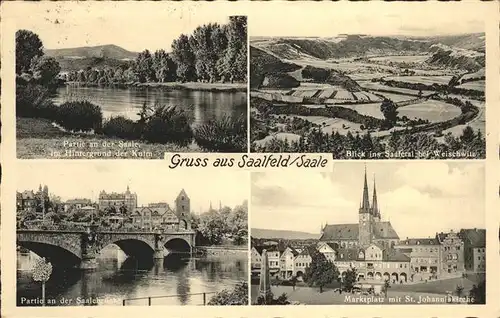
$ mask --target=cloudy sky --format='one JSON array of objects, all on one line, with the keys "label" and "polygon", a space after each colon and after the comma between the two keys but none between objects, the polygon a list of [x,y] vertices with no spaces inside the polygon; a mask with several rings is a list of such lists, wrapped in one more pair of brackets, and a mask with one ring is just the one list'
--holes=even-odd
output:
[{"label": "cloudy sky", "polygon": [[27,29],[39,34],[45,48],[51,49],[114,44],[129,50],[138,52],[147,49],[152,50],[161,49],[170,50],[172,41],[182,33],[189,34],[199,25],[212,22],[223,23],[228,23],[228,14],[223,11],[211,10],[199,10],[197,4],[187,5],[165,5],[160,2],[134,3],[99,2],[72,2],[33,3],[9,5],[9,13],[13,15],[21,15],[16,20],[16,28],[21,29]]},{"label": "cloudy sky", "polygon": [[135,161],[131,160],[111,161],[74,161],[70,160],[62,161],[41,161],[34,164],[29,161],[18,161],[17,168],[17,191],[28,190],[37,190],[40,183],[48,185],[50,193],[60,196],[64,200],[75,198],[90,198],[96,201],[100,191],[104,190],[108,192],[124,192],[128,184],[131,191],[137,193],[139,206],[155,202],[167,202],[171,205],[183,187],[191,200],[191,208],[195,213],[199,213],[201,208],[206,212],[211,200],[214,208],[218,208],[220,199],[223,206],[233,207],[248,199],[249,193],[249,173],[244,171],[225,171],[205,169],[191,169],[169,170],[166,162],[158,161]]},{"label": "cloudy sky", "polygon": [[[276,6],[280,5],[279,10],[280,14],[277,16],[272,4],[266,5],[267,9],[258,11],[252,16],[249,24],[250,36],[321,36],[326,37],[341,34],[399,35],[412,35],[417,36],[466,33],[473,32],[484,32],[485,10],[473,2],[455,2],[437,3],[433,2],[404,3],[373,1],[369,2],[362,1],[355,3],[351,2],[319,3],[298,6],[295,2],[290,2],[286,5],[274,4]],[[278,17],[284,17],[278,21]]]},{"label": "cloudy sky", "polygon": [[[366,166],[369,186],[369,194],[371,202],[373,187],[373,178],[376,177],[378,201],[383,220],[391,222],[401,238],[433,236],[436,232],[464,228],[485,227],[484,180],[484,166],[480,163],[411,162],[368,162]],[[251,202],[251,227],[269,229],[303,231],[318,234],[321,224],[357,223],[363,187],[364,162],[342,162],[334,164],[333,173],[318,173],[297,171],[252,173]]]}]

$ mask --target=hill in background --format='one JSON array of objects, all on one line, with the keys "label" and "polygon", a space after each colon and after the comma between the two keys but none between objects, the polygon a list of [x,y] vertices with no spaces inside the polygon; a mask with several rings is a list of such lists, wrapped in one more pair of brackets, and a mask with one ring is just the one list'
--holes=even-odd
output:
[{"label": "hill in background", "polygon": [[305,239],[319,239],[320,235],[321,234],[317,234],[297,231],[281,230],[261,229],[255,228],[251,228],[251,236],[255,238],[264,239],[274,239],[278,238],[290,240]]},{"label": "hill in background", "polygon": [[52,57],[69,58],[90,58],[94,57],[101,58],[106,58],[119,60],[128,59],[135,59],[139,53],[129,51],[120,47],[116,45],[102,45],[100,46],[78,47],[74,48],[54,49],[49,49],[45,50],[45,54]]},{"label": "hill in background", "polygon": [[49,49],[45,50],[45,54],[55,58],[59,63],[63,72],[76,71],[90,67],[91,68],[101,68],[108,67],[115,68],[121,66],[125,66],[137,57],[138,53],[129,51],[115,45],[102,45],[100,46],[82,47],[58,49]]},{"label": "hill in background", "polygon": [[262,37],[252,38],[251,43],[253,46],[269,52],[282,59],[286,59],[290,60],[307,58],[312,59],[320,59],[324,60],[332,58],[360,57],[368,55],[382,55],[387,54],[392,55],[404,52],[408,52],[421,53],[428,52],[432,45],[439,44],[457,48],[484,52],[485,42],[485,37],[484,33],[475,33],[461,35],[428,37],[384,36],[350,35],[344,35],[335,37],[321,38],[312,37],[308,38],[286,37],[271,37],[266,39]]},{"label": "hill in background", "polygon": [[[442,67],[459,68],[471,71],[476,71],[484,67],[485,33],[474,33],[459,35],[424,37],[392,36],[344,35],[333,37],[318,38],[314,37],[271,37],[267,38],[261,37],[251,38],[251,64],[255,63],[259,71],[269,72],[273,67],[282,73],[283,65],[278,62],[293,62],[299,64],[317,61],[327,61],[331,59],[348,58],[361,58],[369,56],[429,54],[430,58],[426,62],[431,65]],[[264,64],[263,61],[270,61]],[[273,57],[264,56],[266,54]]]}]

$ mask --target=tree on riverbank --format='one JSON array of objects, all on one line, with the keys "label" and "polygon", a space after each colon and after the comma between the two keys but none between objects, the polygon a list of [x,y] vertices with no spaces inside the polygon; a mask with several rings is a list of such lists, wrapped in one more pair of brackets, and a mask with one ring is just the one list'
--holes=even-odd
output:
[{"label": "tree on riverbank", "polygon": [[67,76],[67,80],[93,85],[124,85],[137,82],[142,83],[151,82],[155,83],[174,82],[207,82],[211,83],[222,82],[245,82],[247,78],[247,18],[243,16],[231,16],[228,23],[223,25],[215,23],[210,23],[198,26],[191,34],[182,34],[171,43],[171,52],[169,53],[162,49],[152,52],[146,49],[138,54],[134,61],[128,62],[122,62],[120,66],[111,67],[107,66],[101,69],[93,68],[88,68],[84,70],[70,72]]},{"label": "tree on riverbank", "polygon": [[16,32],[16,74],[20,75],[24,72],[28,72],[31,66],[31,63],[34,58],[39,57],[44,55],[43,50],[43,44],[38,35],[28,30],[20,30]]},{"label": "tree on riverbank", "polygon": [[43,86],[47,89],[52,91],[57,87],[58,83],[57,77],[61,69],[59,64],[54,58],[44,55],[43,48],[43,44],[38,35],[28,30],[18,30],[16,33],[16,74],[18,77],[17,83],[22,85],[18,88],[22,90],[26,84]]},{"label": "tree on riverbank", "polygon": [[225,239],[230,239],[235,245],[241,245],[245,243],[248,235],[248,226],[247,222],[248,216],[248,205],[246,200],[242,205],[237,206],[232,209],[228,207],[223,207],[218,210],[212,209],[200,215],[199,222],[196,226],[198,230],[207,240],[209,244],[217,245],[222,244]]}]

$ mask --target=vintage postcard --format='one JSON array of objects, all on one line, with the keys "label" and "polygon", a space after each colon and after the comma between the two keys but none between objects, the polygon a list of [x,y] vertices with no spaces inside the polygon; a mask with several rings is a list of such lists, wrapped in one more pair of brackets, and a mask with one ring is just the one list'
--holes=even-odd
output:
[{"label": "vintage postcard", "polygon": [[18,158],[103,159],[116,158],[141,159],[159,159],[166,152],[247,152],[247,17],[205,12],[186,20],[179,12],[147,10],[147,18],[127,18],[127,9],[117,6],[111,16],[97,10],[88,11],[76,8],[63,14],[58,10],[34,11],[32,18],[16,20],[16,129]]},{"label": "vintage postcard", "polygon": [[499,317],[500,220],[499,205],[500,93],[500,2],[445,1],[85,1],[14,1],[1,4],[0,124],[1,317],[171,317],[314,318],[367,317],[422,318]]},{"label": "vintage postcard", "polygon": [[[483,163],[428,163],[386,162],[365,164],[364,163],[335,163],[333,173],[252,172],[251,228],[252,303],[260,305],[283,304],[348,304],[352,305],[389,304],[484,304],[486,296],[486,237],[484,191],[485,172]],[[318,185],[313,188],[305,188],[291,179]],[[267,220],[271,210],[274,222]]]},{"label": "vintage postcard", "polygon": [[[273,20],[255,19],[250,37],[251,139],[253,152],[330,152],[337,159],[476,159],[485,157],[485,31],[483,18],[471,14],[459,25],[452,25],[445,19],[429,19],[412,11],[390,18],[365,11],[341,17],[341,21],[325,23],[322,18],[305,30],[296,19],[308,19],[308,13],[300,12],[301,16],[282,20],[280,28],[272,28]],[[326,11],[322,14],[326,17],[331,13]],[[376,28],[383,23],[383,29]]]},{"label": "vintage postcard", "polygon": [[[170,171],[162,162],[132,166],[126,163],[68,164],[48,161],[34,165],[19,162],[16,200],[17,306],[94,306],[219,305],[246,305],[248,301],[248,258],[247,229],[249,172],[244,171],[212,172],[208,171]],[[202,180],[210,180],[212,186],[207,190]],[[76,177],[79,184],[68,187]]]}]

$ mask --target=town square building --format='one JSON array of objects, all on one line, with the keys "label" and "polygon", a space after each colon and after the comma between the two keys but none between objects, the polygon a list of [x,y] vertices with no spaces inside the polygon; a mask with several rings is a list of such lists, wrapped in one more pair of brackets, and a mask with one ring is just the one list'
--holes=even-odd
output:
[{"label": "town square building", "polygon": [[[314,248],[324,255],[326,259],[334,263],[342,276],[350,269],[356,269],[358,280],[388,280],[392,283],[400,284],[452,277],[459,277],[467,271],[476,272],[485,272],[485,230],[469,229],[464,229],[459,232],[436,233],[435,237],[421,238],[407,238],[402,240],[391,222],[382,220],[382,212],[378,204],[376,185],[373,181],[373,192],[370,200],[368,184],[365,170],[361,201],[358,212],[358,223],[346,224],[327,224],[322,228],[319,240]],[[312,261],[308,248],[299,248],[290,244],[280,249],[278,245],[266,246],[252,246],[251,259],[252,268],[259,268],[263,249],[268,251],[270,273],[284,279],[289,279],[294,276],[302,276]]]}]

